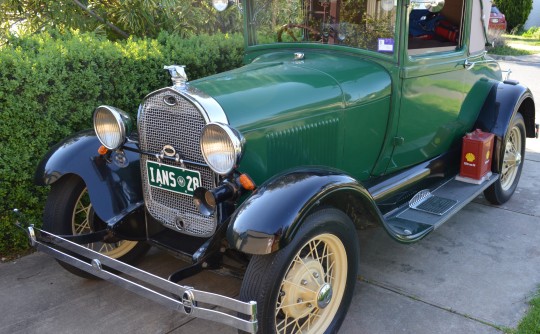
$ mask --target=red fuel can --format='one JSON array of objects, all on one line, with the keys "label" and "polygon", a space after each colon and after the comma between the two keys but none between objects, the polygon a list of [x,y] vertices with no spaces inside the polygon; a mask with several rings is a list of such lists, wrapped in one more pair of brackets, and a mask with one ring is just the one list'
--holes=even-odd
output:
[{"label": "red fuel can", "polygon": [[493,148],[494,134],[481,131],[480,128],[470,133],[467,133],[463,138],[463,143],[460,172],[460,176],[477,180],[481,180],[487,173],[491,171],[492,153]]}]

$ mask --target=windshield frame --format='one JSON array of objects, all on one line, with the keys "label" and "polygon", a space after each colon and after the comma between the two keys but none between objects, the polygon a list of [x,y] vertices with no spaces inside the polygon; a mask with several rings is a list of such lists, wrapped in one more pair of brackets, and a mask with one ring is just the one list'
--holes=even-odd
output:
[{"label": "windshield frame", "polygon": [[345,45],[333,44],[326,44],[314,42],[277,42],[266,44],[256,44],[256,27],[252,24],[250,19],[254,12],[259,8],[254,8],[255,0],[243,0],[244,33],[246,56],[246,61],[251,61],[259,55],[263,54],[271,50],[279,50],[286,49],[299,50],[320,49],[345,52],[364,55],[371,58],[375,58],[383,60],[397,62],[399,58],[400,51],[403,44],[402,28],[403,24],[403,12],[406,8],[403,0],[397,0],[394,7],[395,13],[395,23],[393,41],[393,52],[379,52],[375,50],[354,47]]}]

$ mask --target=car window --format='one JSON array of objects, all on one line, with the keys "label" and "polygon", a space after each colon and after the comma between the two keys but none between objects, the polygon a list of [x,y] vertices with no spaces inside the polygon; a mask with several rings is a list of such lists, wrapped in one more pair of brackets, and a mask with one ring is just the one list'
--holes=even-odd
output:
[{"label": "car window", "polygon": [[251,28],[250,45],[277,43],[315,43],[341,45],[391,54],[394,52],[394,40],[395,36],[397,0],[259,0],[255,0],[249,14]]},{"label": "car window", "polygon": [[463,21],[463,12],[464,0],[447,0],[435,12],[431,6],[433,1],[412,0],[411,5],[411,9],[409,13],[408,28],[408,53],[415,56],[434,53],[435,52],[448,52],[458,50],[461,45]]}]

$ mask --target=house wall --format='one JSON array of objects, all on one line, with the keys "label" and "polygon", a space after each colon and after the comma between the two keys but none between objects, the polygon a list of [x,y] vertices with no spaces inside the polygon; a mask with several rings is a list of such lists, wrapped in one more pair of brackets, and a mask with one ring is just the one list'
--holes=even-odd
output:
[{"label": "house wall", "polygon": [[540,27],[540,0],[533,0],[533,7],[528,19],[524,25],[524,29],[528,29],[531,27],[535,26]]}]

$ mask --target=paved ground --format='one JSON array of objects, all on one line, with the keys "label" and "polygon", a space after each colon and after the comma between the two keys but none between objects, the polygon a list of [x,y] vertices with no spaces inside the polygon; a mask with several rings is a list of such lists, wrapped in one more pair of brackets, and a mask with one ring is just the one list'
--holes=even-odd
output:
[{"label": "paved ground", "polygon": [[[481,196],[439,229],[417,244],[404,246],[391,241],[380,228],[359,232],[361,243],[360,270],[353,303],[340,333],[501,333],[501,327],[515,327],[526,311],[528,302],[540,284],[540,248],[537,243],[540,238],[540,205],[537,199],[540,194],[540,181],[537,176],[540,168],[540,140],[528,140],[528,151],[521,181],[514,197],[502,207],[489,206]],[[13,262],[0,264],[0,333],[193,333],[236,333],[232,329],[207,321],[185,317],[106,282],[80,279],[65,272],[50,258],[42,254],[33,254]],[[186,284],[234,296],[239,292],[239,280],[210,273],[203,273],[190,280]],[[540,75],[540,62],[533,60],[503,63],[514,70],[513,78],[518,79],[532,87],[536,96],[540,100],[540,86],[535,81]],[[141,267],[166,276],[171,269],[185,265],[172,257],[154,250],[145,259]]]}]

